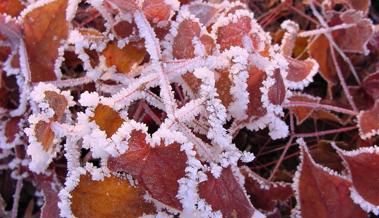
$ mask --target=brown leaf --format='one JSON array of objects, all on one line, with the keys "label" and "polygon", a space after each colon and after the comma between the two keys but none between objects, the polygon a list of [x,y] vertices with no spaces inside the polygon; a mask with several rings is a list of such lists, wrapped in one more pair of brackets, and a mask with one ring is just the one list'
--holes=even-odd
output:
[{"label": "brown leaf", "polygon": [[155,212],[154,206],[150,203],[145,202],[144,197],[143,199],[144,191],[140,188],[131,186],[127,180],[118,178],[114,176],[108,177],[101,181],[93,181],[89,175],[80,176],[80,181],[77,187],[72,192],[72,203],[71,207],[74,215],[79,218],[85,218],[89,217],[94,218],[101,218],[105,217],[110,218],[134,218],[142,216],[144,214],[150,214]]},{"label": "brown leaf", "polygon": [[9,143],[13,142],[15,140],[16,136],[16,134],[20,132],[20,128],[19,126],[21,118],[22,117],[11,117],[6,123],[5,128],[5,132],[6,142]]},{"label": "brown leaf", "polygon": [[370,109],[365,111],[361,111],[358,115],[358,125],[361,137],[364,139],[367,139],[379,134],[379,101],[376,101],[374,106]]},{"label": "brown leaf", "polygon": [[108,138],[110,138],[118,129],[122,124],[124,122],[123,120],[117,112],[110,107],[102,104],[99,104],[95,109],[94,113],[94,117],[92,118],[102,131],[105,131]]},{"label": "brown leaf", "polygon": [[54,121],[58,121],[59,122],[62,118],[64,114],[64,112],[68,105],[68,103],[65,97],[66,96],[64,96],[53,91],[45,91],[45,99],[48,103],[51,109],[52,108],[54,111],[54,118],[53,116]]},{"label": "brown leaf", "polygon": [[103,52],[103,54],[106,58],[106,63],[108,67],[116,66],[117,71],[127,74],[130,74],[132,69],[136,66],[142,63],[146,55],[146,51],[143,45],[143,42],[131,42],[125,45],[122,49],[118,48],[117,44],[111,41]]},{"label": "brown leaf", "polygon": [[52,129],[51,128],[51,124],[41,120],[35,125],[35,129],[34,130],[37,141],[41,143],[45,151],[48,151],[51,147],[52,146],[55,135]]},{"label": "brown leaf", "polygon": [[338,172],[342,172],[345,168],[346,167],[342,164],[342,160],[341,158],[336,152],[331,145],[331,142],[320,140],[310,152],[310,153],[315,161],[317,163],[327,167]]},{"label": "brown leaf", "polygon": [[142,5],[142,9],[147,19],[151,22],[157,23],[160,21],[164,21],[169,19],[171,14],[171,6],[164,1],[166,0],[145,0]]},{"label": "brown leaf", "polygon": [[26,14],[23,20],[24,36],[25,45],[31,74],[31,82],[36,82],[56,80],[57,78],[54,71],[54,65],[58,55],[58,49],[61,44],[61,40],[65,40],[68,35],[68,23],[65,16],[66,14],[67,0],[56,0],[37,8]]},{"label": "brown leaf", "polygon": [[303,218],[336,218],[334,217],[343,218],[363,218],[368,216],[359,206],[355,204],[350,197],[350,190],[351,182],[347,179],[338,175],[338,174],[320,165],[316,164],[310,155],[308,149],[305,145],[301,145],[301,163],[296,174],[294,184],[294,189],[297,196],[297,212]]}]

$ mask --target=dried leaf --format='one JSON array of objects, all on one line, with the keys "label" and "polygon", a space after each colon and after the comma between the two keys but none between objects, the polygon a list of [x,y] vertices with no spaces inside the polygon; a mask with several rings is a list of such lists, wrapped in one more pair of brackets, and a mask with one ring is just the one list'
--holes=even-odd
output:
[{"label": "dried leaf", "polygon": [[171,5],[167,4],[165,0],[145,0],[142,5],[142,9],[147,19],[151,22],[157,23],[160,21],[164,21],[169,19],[171,14]]},{"label": "dried leaf", "polygon": [[370,110],[362,111],[358,114],[358,125],[360,133],[360,135],[363,139],[367,139],[379,134],[379,101],[377,101],[373,107]]},{"label": "dried leaf", "polygon": [[150,203],[145,202],[144,197],[143,199],[144,191],[140,188],[131,186],[128,180],[118,178],[113,176],[107,177],[101,181],[93,181],[89,175],[80,176],[80,181],[77,187],[72,192],[72,203],[71,207],[74,215],[79,218],[84,218],[88,217],[99,218],[103,217],[112,218],[133,218],[142,216],[144,214],[150,214],[155,212],[154,206]]},{"label": "dried leaf", "polygon": [[286,88],[283,79],[279,70],[276,70],[273,75],[275,82],[269,89],[268,96],[270,102],[275,105],[281,105],[283,102],[285,98],[286,94]]},{"label": "dried leaf", "polygon": [[107,67],[116,66],[117,71],[127,74],[130,74],[132,69],[136,66],[142,63],[145,57],[146,53],[146,51],[144,47],[142,42],[131,42],[124,46],[122,49],[118,48],[116,43],[113,42],[108,44],[106,48],[103,52],[103,54],[106,58]]},{"label": "dried leaf", "polygon": [[177,32],[179,32],[178,33],[174,39],[173,44],[173,57],[174,57],[178,59],[193,58],[195,55],[194,50],[195,52],[195,48],[192,41],[194,37],[199,37],[200,35],[200,24],[194,21],[186,19],[187,20],[185,20],[179,24]]},{"label": "dried leaf", "polygon": [[19,44],[19,42],[21,38],[21,28],[19,24],[15,19],[9,19],[6,15],[2,14],[0,14],[0,38],[2,41],[4,37],[6,41],[10,42],[12,46],[16,48]]},{"label": "dried leaf", "polygon": [[[348,165],[349,173],[350,173],[354,190],[358,195],[370,204],[379,207],[379,197],[377,193],[379,193],[379,173],[378,169],[379,163],[379,148],[375,146],[376,147],[368,147],[353,151],[345,151],[337,148],[339,152]],[[364,206],[365,202],[361,202],[357,201],[366,211],[370,212],[370,209]],[[376,214],[379,212],[377,208]],[[353,198],[354,201],[354,195]]]},{"label": "dried leaf", "polygon": [[7,14],[13,17],[17,17],[24,8],[25,6],[18,0],[2,0],[0,3],[0,14]]},{"label": "dried leaf", "polygon": [[258,209],[266,211],[273,211],[276,207],[279,202],[283,202],[289,199],[293,195],[293,191],[291,185],[287,183],[271,182],[261,177],[255,173],[251,171],[247,166],[240,168],[241,172],[245,177],[245,187],[247,192],[250,196],[251,201],[254,206]]},{"label": "dried leaf", "polygon": [[68,36],[68,23],[66,20],[66,14],[67,0],[56,0],[39,7],[26,14],[23,20],[24,36],[25,45],[27,53],[29,65],[31,73],[31,81],[36,82],[56,80],[57,78],[54,71],[55,62],[58,56],[58,49],[61,44],[61,40],[65,40]]},{"label": "dried leaf", "polygon": [[102,104],[99,104],[95,109],[94,113],[94,117],[92,118],[102,131],[105,131],[108,138],[110,138],[118,129],[122,124],[123,120],[117,112],[110,107]]},{"label": "dried leaf", "polygon": [[263,86],[262,83],[266,78],[268,76],[262,71],[253,65],[249,65],[248,71],[249,75],[248,82],[247,80],[248,85],[249,99],[248,109],[247,111],[249,116],[262,116],[266,113],[266,109],[263,106],[261,98],[262,94],[261,90],[259,89]]},{"label": "dried leaf", "polygon": [[145,140],[146,135],[139,131],[132,131],[131,136],[128,142],[129,150],[120,156],[115,158],[111,157],[108,162],[108,166],[110,170],[115,172],[122,171],[130,174],[136,178],[141,186],[155,199],[165,204],[180,210],[182,207],[180,202],[176,197],[179,187],[178,180],[185,176],[185,172],[187,157],[185,153],[180,150],[180,145],[175,143],[168,145],[162,145],[152,148]]},{"label": "dried leaf", "polygon": [[35,129],[34,130],[37,141],[41,143],[45,151],[48,151],[51,147],[52,146],[55,135],[51,127],[51,123],[47,123],[47,122],[41,120],[35,125]]},{"label": "dried leaf", "polygon": [[5,132],[6,142],[9,143],[13,142],[15,140],[16,136],[16,134],[20,133],[20,129],[19,125],[20,123],[21,117],[11,117],[6,123],[5,128]]},{"label": "dried leaf", "polygon": [[211,205],[212,210],[220,210],[222,213],[224,218],[250,218],[255,216],[259,217],[260,212],[255,209],[251,204],[246,195],[244,191],[240,185],[236,180],[230,167],[229,168],[223,169],[219,178],[216,179],[211,173],[207,173],[208,180],[200,183],[198,187],[199,191],[199,196],[204,199],[207,203]]},{"label": "dried leaf", "polygon": [[295,177],[294,187],[297,198],[298,204],[296,213],[303,218],[333,218],[337,217],[342,218],[349,218],[353,217],[358,218],[363,218],[368,216],[359,206],[355,204],[350,197],[350,190],[351,182],[347,179],[330,170],[315,163],[305,145],[301,145],[301,163]]},{"label": "dried leaf", "polygon": [[66,96],[64,96],[53,91],[45,91],[45,99],[48,103],[51,109],[52,108],[54,111],[54,121],[60,121],[62,118],[64,114],[64,112],[67,107],[68,103],[65,97]]}]

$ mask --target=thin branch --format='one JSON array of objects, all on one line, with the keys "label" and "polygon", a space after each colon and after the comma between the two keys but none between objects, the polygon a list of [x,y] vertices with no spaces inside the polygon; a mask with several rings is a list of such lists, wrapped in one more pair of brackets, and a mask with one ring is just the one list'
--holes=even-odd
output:
[{"label": "thin branch", "polygon": [[295,134],[296,137],[303,138],[316,137],[328,135],[333,134],[346,132],[354,130],[358,128],[357,126],[348,126],[350,127],[345,127],[337,129],[328,130],[315,132],[311,133],[299,133]]},{"label": "thin branch", "polygon": [[279,168],[286,155],[288,150],[291,145],[292,142],[294,138],[294,136],[291,136],[284,149],[280,157],[271,173],[270,177],[268,179],[269,181],[273,181],[272,180],[275,174]]},{"label": "thin branch", "polygon": [[17,218],[20,199],[20,196],[23,185],[23,179],[21,178],[20,177],[17,181],[16,188],[15,192],[13,196],[13,205],[12,207],[11,218]]},{"label": "thin branch", "polygon": [[357,112],[347,109],[335,106],[324,104],[309,102],[296,101],[292,101],[288,103],[284,103],[282,106],[285,108],[300,107],[304,107],[314,109],[319,109],[327,111],[332,111],[344,114],[355,116],[358,114]]}]

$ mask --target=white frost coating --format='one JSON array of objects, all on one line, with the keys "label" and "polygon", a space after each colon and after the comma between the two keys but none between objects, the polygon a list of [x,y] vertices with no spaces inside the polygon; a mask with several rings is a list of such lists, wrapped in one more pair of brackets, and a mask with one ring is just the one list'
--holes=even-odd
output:
[{"label": "white frost coating", "polygon": [[213,72],[205,68],[200,68],[195,70],[194,75],[203,81],[200,90],[201,96],[209,98],[206,104],[206,109],[208,112],[208,121],[211,127],[208,132],[207,137],[213,141],[217,145],[222,149],[228,150],[233,149],[232,138],[227,132],[223,126],[227,118],[226,109],[223,105],[218,97],[218,94],[215,88],[215,81]]},{"label": "white frost coating", "polygon": [[172,10],[177,11],[179,10],[180,6],[180,2],[177,0],[164,0],[164,3],[170,6],[171,6]]},{"label": "white frost coating", "polygon": [[68,3],[68,5],[66,11],[66,20],[69,22],[71,22],[74,18],[77,11],[78,6],[81,1],[82,0],[69,0]]},{"label": "white frost coating", "polygon": [[273,116],[270,123],[269,124],[269,130],[270,130],[269,134],[271,138],[275,140],[278,139],[287,137],[289,133],[289,128],[287,124],[282,120],[274,116]]},{"label": "white frost coating", "polygon": [[99,96],[97,92],[94,92],[90,93],[87,91],[86,90],[83,94],[82,92],[79,102],[82,106],[89,106],[93,107],[97,105],[98,105],[99,101]]},{"label": "white frost coating", "polygon": [[152,29],[149,23],[148,23],[144,14],[138,11],[134,13],[135,22],[139,30],[140,36],[145,39],[145,46],[147,51],[150,55],[150,57],[153,61],[157,61],[160,59],[161,55],[160,47],[159,46],[159,42],[154,31]]},{"label": "white frost coating", "polygon": [[192,40],[192,44],[194,45],[194,52],[195,56],[200,57],[206,56],[206,50],[204,46],[201,42],[198,37],[194,37]]},{"label": "white frost coating", "polygon": [[282,39],[280,51],[281,50],[282,55],[291,57],[293,49],[294,49],[295,45],[295,43],[298,31],[299,31],[299,26],[296,22],[289,20],[284,20],[286,21],[282,22],[281,27],[283,29],[286,31]]},{"label": "white frost coating", "polygon": [[369,213],[372,213],[376,215],[379,215],[379,205],[376,205],[372,204],[364,199],[353,186],[351,187],[350,188],[350,192],[351,190],[350,196],[354,202],[355,203],[359,205],[363,210]]},{"label": "white frost coating", "polygon": [[203,105],[205,101],[205,99],[201,98],[199,99],[191,100],[191,101],[187,103],[175,112],[175,117],[180,121],[184,123],[192,122],[194,120],[195,116],[199,115],[204,109],[204,107]]},{"label": "white frost coating", "polygon": [[233,102],[231,102],[228,108],[228,112],[235,118],[239,120],[243,120],[247,118],[247,114],[246,112],[249,101],[249,94],[247,90],[248,87],[247,82],[249,75],[247,71],[248,59],[248,54],[246,50],[238,47],[233,47],[223,53],[231,59],[232,59],[233,63],[230,69],[230,73],[233,81],[233,84],[230,90],[233,97]]},{"label": "white frost coating", "polygon": [[57,0],[40,0],[38,1],[37,1],[31,4],[21,12],[19,18],[17,19],[21,19],[21,22],[27,14],[38,8],[46,5],[55,1]]}]

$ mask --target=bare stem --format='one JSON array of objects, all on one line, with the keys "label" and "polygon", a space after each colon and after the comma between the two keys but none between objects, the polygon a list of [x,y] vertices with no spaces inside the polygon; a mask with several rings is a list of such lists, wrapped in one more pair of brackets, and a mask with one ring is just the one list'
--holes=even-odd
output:
[{"label": "bare stem", "polygon": [[348,126],[350,127],[345,127],[336,129],[321,131],[319,131],[311,133],[299,133],[295,134],[295,136],[300,138],[317,137],[327,135],[339,133],[351,131],[357,129],[357,126]]},{"label": "bare stem", "polygon": [[283,104],[282,106],[285,108],[299,107],[303,107],[315,109],[319,109],[328,111],[332,111],[349,115],[356,116],[358,113],[354,111],[347,109],[335,106],[324,104],[309,102],[295,101],[291,101],[291,102]]},{"label": "bare stem", "polygon": [[291,145],[294,138],[294,136],[291,136],[284,149],[280,157],[271,173],[270,177],[267,179],[270,181],[272,180],[275,174],[285,157],[285,154],[286,156],[288,150]]}]

